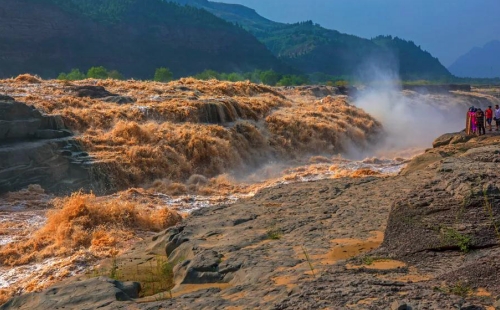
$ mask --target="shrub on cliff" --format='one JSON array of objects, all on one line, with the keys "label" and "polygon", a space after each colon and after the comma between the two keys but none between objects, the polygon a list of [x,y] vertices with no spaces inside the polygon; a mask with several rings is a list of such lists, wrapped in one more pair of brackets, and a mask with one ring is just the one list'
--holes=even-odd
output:
[{"label": "shrub on cliff", "polygon": [[161,82],[168,82],[172,80],[173,80],[173,74],[170,70],[170,69],[163,67],[156,69],[154,77],[154,81]]},{"label": "shrub on cliff", "polygon": [[88,78],[101,79],[105,79],[109,77],[109,75],[107,69],[102,66],[98,66],[100,67],[92,67],[88,70],[87,75]]},{"label": "shrub on cliff", "polygon": [[113,71],[108,72],[108,78],[113,79],[119,80],[123,80],[124,79],[121,73],[116,70],[111,70]]},{"label": "shrub on cliff", "polygon": [[83,73],[78,69],[73,69],[68,73],[60,73],[57,79],[62,80],[68,80],[72,81],[77,80],[82,80],[86,78],[85,74]]},{"label": "shrub on cliff", "polygon": [[269,71],[263,71],[260,75],[260,79],[262,83],[268,85],[273,86],[277,84],[280,79],[280,75],[276,72],[272,70],[267,70]]},{"label": "shrub on cliff", "polygon": [[194,78],[201,80],[206,80],[215,79],[219,80],[220,78],[220,74],[217,72],[213,70],[206,70],[202,72],[195,75]]},{"label": "shrub on cliff", "polygon": [[307,77],[306,76],[296,75],[284,75],[279,81],[277,84],[277,85],[282,86],[288,86],[301,85],[305,85],[309,83],[309,81]]}]

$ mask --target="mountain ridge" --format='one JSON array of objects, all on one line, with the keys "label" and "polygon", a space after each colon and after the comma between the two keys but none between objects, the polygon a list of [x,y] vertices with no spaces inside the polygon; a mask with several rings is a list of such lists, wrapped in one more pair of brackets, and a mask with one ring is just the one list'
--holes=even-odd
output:
[{"label": "mountain ridge", "polygon": [[119,70],[125,77],[144,78],[152,78],[156,67],[169,67],[176,76],[186,76],[210,69],[221,71],[249,71],[257,69],[272,69],[285,72],[291,70],[269,52],[257,39],[244,30],[205,11],[159,0],[129,0],[125,1],[109,0],[103,1],[91,0],[75,1],[47,0],[2,0],[0,6],[0,76],[8,77],[27,72],[39,74],[44,77],[55,77],[60,73],[76,68],[85,70],[93,66],[105,66],[110,69]]},{"label": "mountain ridge", "polygon": [[492,78],[496,78],[500,77],[500,60],[498,56],[500,55],[500,41],[494,40],[487,43],[482,47],[474,47],[468,52],[460,57],[448,68],[455,76],[476,78],[479,77]]},{"label": "mountain ridge", "polygon": [[338,76],[352,75],[363,68],[359,67],[360,63],[365,63],[372,58],[376,64],[386,63],[385,70],[392,70],[396,68],[404,79],[438,79],[451,77],[450,73],[437,59],[412,42],[389,36],[380,36],[371,40],[347,34],[343,34],[338,31],[324,28],[310,21],[288,24],[271,21],[261,16],[253,9],[237,4],[219,3],[206,0],[173,0],[178,3],[202,8],[219,17],[242,26],[254,35],[272,51],[274,55],[286,63],[306,73],[320,72]]}]

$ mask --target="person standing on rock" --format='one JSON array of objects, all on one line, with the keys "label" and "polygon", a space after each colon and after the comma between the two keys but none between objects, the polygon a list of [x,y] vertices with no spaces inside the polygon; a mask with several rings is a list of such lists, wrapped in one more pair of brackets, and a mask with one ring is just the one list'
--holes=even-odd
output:
[{"label": "person standing on rock", "polygon": [[496,131],[499,131],[500,125],[500,109],[499,105],[495,105],[495,115],[496,127]]},{"label": "person standing on rock", "polygon": [[478,108],[475,115],[477,127],[477,132],[478,136],[484,135],[485,133],[485,117],[484,112],[480,109],[482,108]]},{"label": "person standing on rock", "polygon": [[466,129],[467,135],[471,135],[476,133],[476,126],[475,109],[474,107],[470,107],[468,112],[467,115],[467,127]]},{"label": "person standing on rock", "polygon": [[486,119],[488,130],[489,131],[491,132],[492,131],[492,127],[493,111],[491,106],[489,106],[488,109],[486,109],[485,113]]},{"label": "person standing on rock", "polygon": [[471,117],[471,113],[470,113],[472,108],[469,108],[466,114],[466,126],[465,131],[467,135],[471,135],[472,128]]}]

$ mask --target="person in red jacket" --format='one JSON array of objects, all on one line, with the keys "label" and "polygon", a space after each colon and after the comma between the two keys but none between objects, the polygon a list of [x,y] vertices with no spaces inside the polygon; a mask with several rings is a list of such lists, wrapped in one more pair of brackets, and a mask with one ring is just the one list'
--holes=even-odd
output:
[{"label": "person in red jacket", "polygon": [[493,115],[493,111],[491,106],[489,106],[488,109],[486,109],[485,113],[486,119],[488,130],[488,131],[492,131],[492,125]]}]

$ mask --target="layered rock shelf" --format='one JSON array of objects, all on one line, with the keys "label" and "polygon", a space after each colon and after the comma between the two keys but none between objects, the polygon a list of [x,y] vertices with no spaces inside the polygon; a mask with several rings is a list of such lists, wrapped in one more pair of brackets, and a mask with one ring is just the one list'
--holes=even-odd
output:
[{"label": "layered rock shelf", "polygon": [[59,115],[44,115],[34,108],[23,103],[19,102],[8,96],[2,95],[0,100],[0,193],[18,190],[30,184],[38,184],[50,192],[65,193],[81,189],[91,189],[90,182],[89,166],[91,159],[88,154],[82,151],[78,143],[72,137],[72,133],[66,128],[62,119]]}]

